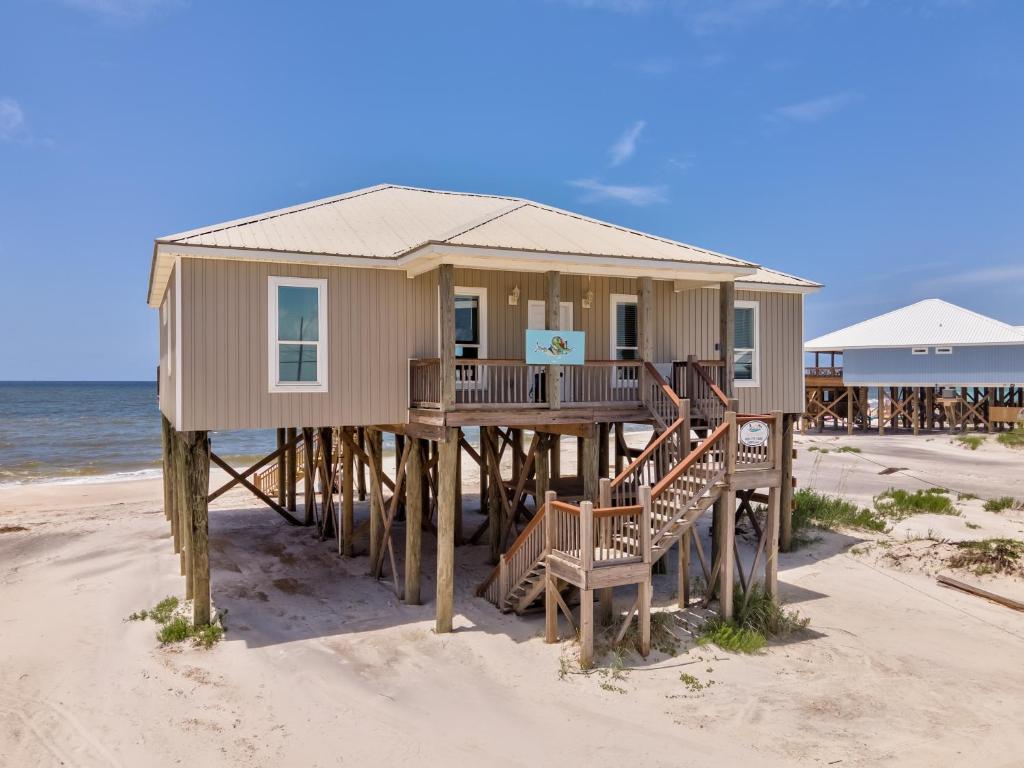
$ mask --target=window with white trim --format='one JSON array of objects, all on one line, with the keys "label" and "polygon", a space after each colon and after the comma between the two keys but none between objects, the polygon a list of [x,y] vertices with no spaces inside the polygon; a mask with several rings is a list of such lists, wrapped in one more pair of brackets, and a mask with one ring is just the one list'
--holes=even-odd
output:
[{"label": "window with white trim", "polygon": [[327,392],[327,279],[285,277],[270,277],[268,288],[268,366],[269,386],[270,392]]},{"label": "window with white trim", "polygon": [[949,355],[953,354],[953,348],[950,346],[946,346],[942,347],[935,347],[935,355]]},{"label": "window with white trim", "polygon": [[[528,320],[527,325],[528,329],[541,330],[546,329],[546,302],[542,300],[528,300]],[[559,323],[559,330],[573,330],[573,302],[560,302]]]},{"label": "window with white trim", "polygon": [[912,355],[928,355],[929,347],[918,347],[916,348],[912,348]]},{"label": "window with white trim", "polygon": [[[612,360],[639,360],[638,333],[638,303],[636,295],[612,294],[610,298],[610,342],[611,346],[610,355]],[[616,366],[613,370],[613,385],[620,386],[636,380],[638,373],[637,368],[624,368]]]},{"label": "window with white trim", "polygon": [[759,386],[760,361],[759,348],[759,302],[736,300],[734,304],[734,337],[733,341],[735,374],[733,386],[742,387]]},{"label": "window with white trim", "polygon": [[455,314],[455,358],[472,359],[485,359],[487,354],[486,305],[487,289],[480,287],[456,287],[454,291]]}]

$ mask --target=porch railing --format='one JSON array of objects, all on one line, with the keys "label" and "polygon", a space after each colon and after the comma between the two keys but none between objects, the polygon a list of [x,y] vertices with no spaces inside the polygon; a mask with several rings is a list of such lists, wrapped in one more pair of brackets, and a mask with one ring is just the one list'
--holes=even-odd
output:
[{"label": "porch railing", "polygon": [[[515,406],[547,408],[548,367],[543,365],[529,365],[520,360],[492,359],[467,360],[461,358],[455,362],[455,409],[481,409]],[[564,407],[606,405],[638,405],[642,402],[641,381],[644,363],[640,361],[610,361],[592,360],[581,366],[563,366],[557,384],[560,389],[560,401]],[[412,407],[437,408],[441,406],[441,364],[438,358],[410,359],[410,403]]]}]

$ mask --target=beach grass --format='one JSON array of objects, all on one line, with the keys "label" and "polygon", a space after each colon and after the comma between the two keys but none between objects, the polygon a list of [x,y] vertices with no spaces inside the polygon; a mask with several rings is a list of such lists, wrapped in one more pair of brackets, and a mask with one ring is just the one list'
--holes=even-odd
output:
[{"label": "beach grass", "polygon": [[963,541],[957,543],[957,552],[950,560],[950,565],[955,568],[964,568],[977,575],[1012,572],[1019,570],[1024,559],[1024,541],[1005,538],[992,538],[976,541]]},{"label": "beach grass", "polygon": [[808,489],[800,489],[794,495],[794,508],[792,518],[792,526],[794,534],[794,542],[806,541],[806,536],[801,539],[800,534],[812,527],[827,530],[837,530],[841,528],[882,532],[886,529],[886,521],[872,510],[860,507],[854,503],[840,497],[827,495]]},{"label": "beach grass", "polygon": [[910,492],[902,489],[892,488],[874,497],[874,506],[877,513],[890,520],[901,520],[913,515],[929,513],[933,514],[954,515],[959,513],[947,494],[947,490],[942,488],[932,488]]}]

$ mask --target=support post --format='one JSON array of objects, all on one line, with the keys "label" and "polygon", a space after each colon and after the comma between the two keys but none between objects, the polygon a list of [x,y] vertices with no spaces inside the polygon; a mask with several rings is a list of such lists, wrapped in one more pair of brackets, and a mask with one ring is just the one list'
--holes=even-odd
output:
[{"label": "support post", "polygon": [[406,484],[405,575],[404,602],[410,605],[420,605],[420,579],[422,548],[422,527],[424,503],[423,464],[422,458],[424,447],[422,440],[415,438],[407,438],[413,441],[408,459]]},{"label": "support post", "polygon": [[164,505],[166,518],[170,521],[174,554],[180,552],[180,533],[177,506],[175,499],[176,484],[175,465],[175,450],[174,429],[167,418],[162,415],[163,470]]},{"label": "support post", "polygon": [[[556,271],[549,271],[545,273],[546,285],[545,318],[545,326],[547,330],[560,330],[560,273]],[[546,384],[547,404],[550,409],[559,409],[561,405],[561,366],[555,365],[548,365],[546,369]]]},{"label": "support post", "polygon": [[455,403],[455,323],[454,272],[451,264],[443,264],[438,267],[439,273],[440,341],[441,393],[441,407],[443,411],[451,410]]},{"label": "support post", "polygon": [[462,546],[464,543],[463,530],[463,505],[462,482],[462,475],[463,453],[461,445],[461,428],[456,431],[456,461],[455,465],[456,479],[455,510],[455,542],[456,546]]},{"label": "support post", "polygon": [[593,590],[580,589],[580,668],[588,669],[593,666],[594,648],[594,597]]},{"label": "support post", "polygon": [[534,460],[535,470],[535,501],[538,507],[542,504],[550,488],[550,481],[551,475],[550,464],[552,437],[548,435],[543,435],[537,449]]},{"label": "support post", "polygon": [[[490,562],[496,564],[500,561],[502,532],[504,528],[504,522],[502,518],[502,506],[500,494],[505,491],[498,482],[490,482],[487,487],[487,494],[485,511],[488,516]],[[497,446],[496,431],[494,427],[481,427],[480,431],[481,439],[481,459],[490,462],[490,453],[497,457]],[[538,503],[543,496],[543,492],[538,486],[536,499]],[[494,470],[500,475],[500,464],[495,462]],[[490,469],[490,465],[482,463],[481,473],[486,468]]]},{"label": "support post", "polygon": [[584,482],[584,498],[590,501],[594,501],[599,499],[598,440],[596,435],[592,434],[582,439],[582,461],[579,470]]},{"label": "support post", "polygon": [[380,549],[383,542],[384,508],[382,473],[382,434],[378,429],[368,430],[366,436],[369,449],[368,456],[370,460],[370,493],[371,497],[369,527],[369,556],[371,565],[377,563],[380,558]]},{"label": "support post", "polygon": [[[650,606],[652,577],[649,567],[645,572],[645,579],[637,585],[638,593],[637,597],[638,605],[639,641],[638,651],[643,658],[649,655],[651,639],[651,619]],[[651,564],[651,521],[652,509],[651,490],[650,486],[644,485],[639,488],[639,495],[642,511],[640,531],[641,549],[644,564]]]},{"label": "support post", "polygon": [[641,360],[647,362],[653,362],[654,354],[653,288],[653,281],[651,277],[639,277],[637,284],[638,353]]},{"label": "support post", "polygon": [[276,447],[280,452],[277,458],[277,499],[278,503],[281,507],[285,507],[286,503],[287,473],[287,461],[286,452],[280,450],[285,446],[286,431],[283,427],[276,430]]},{"label": "support post", "polygon": [[305,517],[304,522],[307,527],[313,525],[315,518],[315,508],[316,504],[314,479],[315,475],[314,459],[315,455],[314,446],[314,429],[307,427],[303,427],[304,479],[304,509]]},{"label": "support post", "polygon": [[735,369],[734,348],[735,302],[735,284],[730,281],[719,283],[719,340],[720,358],[723,362],[722,389],[727,396],[732,397],[734,390]]},{"label": "support post", "polygon": [[191,507],[188,501],[188,493],[185,433],[176,431],[174,439],[175,445],[175,455],[174,460],[176,472],[175,497],[177,502],[180,533],[180,542],[181,572],[185,579],[185,596],[186,600],[193,598],[192,539]]},{"label": "support post", "polygon": [[[357,458],[357,474],[356,478],[357,484],[357,496],[359,501],[365,501],[367,488],[366,483],[366,465],[362,458]],[[357,444],[364,456],[366,452],[365,431],[365,427],[359,427],[356,434],[357,438]]]},{"label": "support post", "polygon": [[[606,626],[612,624],[614,613],[614,591],[612,587],[598,589],[599,613],[598,618],[601,625]],[[599,506],[606,509],[612,507],[611,494],[611,481],[605,477],[599,479]],[[611,545],[603,536],[600,544],[602,548]]]},{"label": "support post", "polygon": [[692,546],[693,527],[692,526],[684,532],[679,541],[678,556],[678,582],[677,603],[679,608],[684,609],[688,607],[690,600],[690,586],[689,571]]},{"label": "support post", "polygon": [[[557,581],[550,571],[545,568],[545,643],[553,643],[557,641],[558,633],[558,598]],[[556,531],[554,514],[551,509],[551,505],[557,498],[557,494],[553,491],[546,491],[543,495],[545,515],[544,523],[545,527],[545,552],[550,552],[554,548]]]},{"label": "support post", "polygon": [[297,431],[295,427],[291,427],[286,429],[286,439],[288,444],[286,465],[287,471],[286,507],[288,511],[295,512],[297,503],[297,454],[296,445]]},{"label": "support post", "polygon": [[736,468],[737,434],[736,415],[735,411],[730,411],[725,414],[725,419],[729,426],[728,435],[727,464],[727,485],[723,497],[722,510],[719,522],[721,542],[719,556],[721,558],[720,589],[719,599],[722,619],[729,620],[733,615],[733,587],[735,571],[734,546],[735,536],[735,516],[736,498],[733,483]]},{"label": "support post", "polygon": [[439,441],[437,530],[436,615],[435,631],[439,634],[451,632],[453,623],[455,523],[455,512],[457,444],[457,429],[445,429],[445,438]]},{"label": "support post", "polygon": [[610,423],[603,422],[598,425],[598,469],[599,477],[603,478],[607,478],[609,474],[609,451]]},{"label": "support post", "polygon": [[322,540],[335,535],[334,527],[333,476],[332,472],[333,462],[333,430],[329,427],[321,427],[319,432],[323,462],[323,466],[321,470],[321,510],[322,514],[320,535]]},{"label": "support post", "polygon": [[854,390],[851,386],[846,388],[847,406],[847,433],[849,436],[853,436],[854,424]]},{"label": "support post", "polygon": [[784,414],[782,432],[779,506],[780,515],[779,522],[779,545],[783,551],[790,551],[792,547],[793,472],[793,438],[794,414]]},{"label": "support post", "polygon": [[190,572],[192,585],[193,613],[193,625],[200,626],[209,624],[211,616],[211,598],[208,529],[208,510],[210,447],[207,432],[203,431],[180,432],[184,493],[184,500],[190,527]]},{"label": "support post", "polygon": [[342,453],[342,554],[346,557],[352,557],[354,550],[354,471],[356,460],[354,449],[354,436],[350,430],[345,432],[341,448]]},{"label": "support post", "polygon": [[[778,562],[781,487],[770,487],[768,495],[765,538],[766,555],[764,577],[766,590],[774,598],[778,598]],[[769,451],[773,467],[778,468],[783,464],[784,439],[779,429],[785,418],[783,412],[775,411],[772,415],[775,428],[770,436]],[[785,473],[780,472],[780,485]]]}]

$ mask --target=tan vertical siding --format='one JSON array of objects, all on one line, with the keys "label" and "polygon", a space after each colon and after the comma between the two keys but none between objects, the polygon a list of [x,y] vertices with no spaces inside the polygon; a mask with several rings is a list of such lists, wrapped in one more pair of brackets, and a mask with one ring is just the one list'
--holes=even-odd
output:
[{"label": "tan vertical siding", "polygon": [[[183,324],[183,429],[224,429],[401,423],[407,420],[408,384],[407,358],[436,347],[436,330],[419,319],[436,308],[436,298],[431,300],[431,279],[426,276],[413,280],[396,271],[183,258],[182,262]],[[271,275],[328,279],[328,391],[324,393],[269,393],[267,317],[268,279]]]}]

